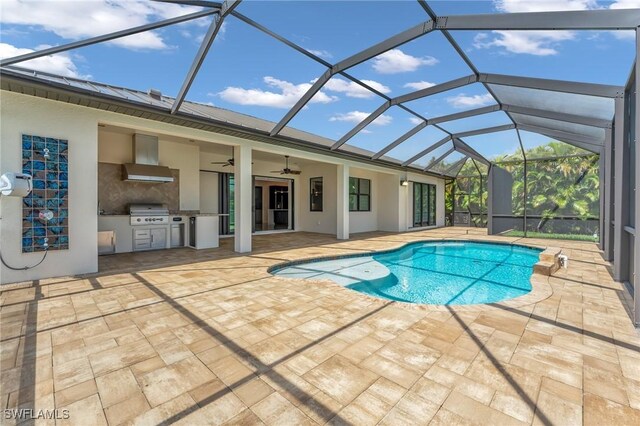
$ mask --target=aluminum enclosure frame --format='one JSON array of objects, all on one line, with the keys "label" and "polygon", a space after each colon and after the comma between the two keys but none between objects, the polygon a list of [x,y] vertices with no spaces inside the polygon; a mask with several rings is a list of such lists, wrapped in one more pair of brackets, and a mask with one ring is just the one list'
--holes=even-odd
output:
[{"label": "aluminum enclosure frame", "polygon": [[[458,119],[500,110],[505,112],[514,128],[525,128],[514,120],[510,112],[605,128],[608,124],[600,120],[536,110],[503,104],[488,85],[493,84],[596,96],[613,97],[620,93],[621,87],[603,85],[481,73],[456,42],[449,30],[475,30],[479,29],[514,30],[582,30],[591,29],[610,30],[635,29],[640,19],[640,9],[548,12],[500,14],[437,16],[425,0],[417,0],[429,19],[334,64],[329,63],[247,17],[234,10],[241,0],[228,0],[224,2],[176,0],[152,0],[164,3],[170,3],[203,7],[204,11],[93,38],[2,60],[0,65],[5,66],[53,53],[57,53],[205,16],[214,15],[214,19],[187,74],[177,97],[171,108],[171,113],[176,114],[183,102],[225,18],[233,16],[273,37],[327,67],[326,71],[271,130],[270,135],[277,136],[286,125],[326,83],[332,76],[340,74],[384,99],[385,103],[330,147],[336,150],[358,133],[390,107],[396,105],[413,115],[423,120],[426,125],[420,124],[371,156],[371,160],[378,160],[385,154],[418,133],[428,125],[436,125],[447,119],[442,117],[429,120],[407,107],[403,103],[474,83],[481,83],[496,101],[497,105],[458,114]],[[388,97],[349,75],[344,71],[374,57],[425,35],[433,31],[441,31],[453,48],[473,73],[467,76],[394,98]],[[529,127],[530,131],[561,139],[565,142],[584,148],[596,144],[582,135],[566,134]],[[437,127],[451,136],[455,136],[440,127]],[[467,135],[479,134],[472,130]],[[466,135],[455,135],[458,139]]]}]

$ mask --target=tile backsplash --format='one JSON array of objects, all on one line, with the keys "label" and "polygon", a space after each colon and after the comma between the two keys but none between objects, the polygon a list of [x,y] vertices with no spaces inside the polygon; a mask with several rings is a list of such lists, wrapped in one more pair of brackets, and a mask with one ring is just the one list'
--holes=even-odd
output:
[{"label": "tile backsplash", "polygon": [[157,183],[159,184],[136,182],[128,182],[122,180],[122,164],[116,164],[99,162],[98,165],[98,195],[99,207],[106,214],[128,214],[128,205],[132,203],[158,203],[167,204],[170,211],[178,211],[180,207],[179,180],[179,170],[175,169],[170,169],[175,180],[170,183]]},{"label": "tile backsplash", "polygon": [[63,250],[69,248],[68,195],[68,176],[69,172],[68,149],[68,140],[29,135],[22,135],[22,172],[32,176],[33,190],[29,195],[23,198],[22,247],[22,252],[43,251],[47,246],[49,250]]}]

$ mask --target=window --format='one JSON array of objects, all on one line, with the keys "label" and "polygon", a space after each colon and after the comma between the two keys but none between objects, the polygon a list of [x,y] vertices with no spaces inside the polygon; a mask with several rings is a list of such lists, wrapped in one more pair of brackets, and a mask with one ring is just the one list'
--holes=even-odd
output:
[{"label": "window", "polygon": [[434,226],[436,221],[436,186],[431,184],[427,184],[415,182],[413,185],[413,198],[414,202],[413,215],[413,225],[417,227],[420,226]]},{"label": "window", "polygon": [[371,211],[371,181],[368,179],[349,177],[349,211]]},{"label": "window", "polygon": [[323,211],[323,178],[321,177],[310,178],[310,211],[315,212],[319,212]]}]

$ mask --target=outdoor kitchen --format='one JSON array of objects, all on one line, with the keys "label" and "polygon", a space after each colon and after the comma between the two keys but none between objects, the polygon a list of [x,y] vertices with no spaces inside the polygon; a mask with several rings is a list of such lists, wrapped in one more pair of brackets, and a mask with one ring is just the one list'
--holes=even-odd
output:
[{"label": "outdoor kitchen", "polygon": [[[198,147],[182,144],[178,147],[174,141],[162,140],[156,136],[139,132],[131,133],[114,128],[106,129],[102,128],[99,140],[98,177],[98,250],[100,255],[118,253],[186,247],[198,249],[219,247],[219,216],[217,212],[201,213],[199,208]],[[172,155],[176,150],[182,151],[180,156]]]}]

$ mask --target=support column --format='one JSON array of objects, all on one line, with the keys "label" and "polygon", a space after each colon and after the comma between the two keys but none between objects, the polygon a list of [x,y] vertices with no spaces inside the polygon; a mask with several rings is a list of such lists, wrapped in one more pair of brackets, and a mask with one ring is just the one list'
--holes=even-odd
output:
[{"label": "support column", "polygon": [[598,246],[600,250],[604,250],[605,219],[604,217],[605,203],[605,189],[606,185],[605,180],[605,162],[604,151],[600,153],[599,160],[599,174],[598,172],[599,181],[599,242]]},{"label": "support column", "polygon": [[[404,177],[399,176],[398,183],[399,187],[398,220],[398,228],[399,232],[407,232],[414,222],[410,219],[409,219],[411,212],[408,211],[413,204],[413,201],[408,197],[413,193],[409,191],[413,184],[409,184],[408,177],[405,173]],[[403,179],[407,180],[407,185],[405,186],[400,185],[400,183]],[[438,214],[437,211],[437,201],[436,204],[436,215]]]},{"label": "support column", "polygon": [[241,145],[234,147],[234,202],[235,216],[234,247],[235,252],[242,253],[251,252],[252,246],[252,171],[251,163],[252,161],[252,152],[250,147]]},{"label": "support column", "polygon": [[615,128],[614,134],[615,154],[615,181],[614,196],[615,198],[614,205],[614,277],[615,281],[628,281],[629,244],[628,233],[623,229],[628,223],[628,196],[629,168],[625,160],[628,159],[628,151],[625,141],[626,132],[625,129],[625,101],[624,97],[619,97],[615,99],[615,120],[614,124]]},{"label": "support column", "polygon": [[[633,128],[631,132],[633,135],[633,143],[635,147],[635,158],[631,158],[630,161],[634,161],[635,179],[635,188],[634,199],[629,202],[635,202],[634,214],[635,212],[634,224],[636,231],[634,236],[634,255],[630,260],[633,266],[633,277],[634,293],[634,322],[637,327],[640,323],[640,280],[637,272],[640,265],[640,234],[637,230],[640,229],[640,171],[638,167],[640,164],[640,150],[638,146],[638,136],[640,133],[640,110],[638,107],[640,104],[640,92],[638,89],[640,81],[640,67],[636,60],[635,73],[635,92],[630,93],[630,97],[635,97],[634,102],[629,102],[634,106],[634,110],[630,110],[630,114],[633,118]],[[640,26],[636,31],[636,59],[640,51]]]},{"label": "support column", "polygon": [[488,195],[487,200],[487,231],[488,235],[493,235],[493,227],[494,223],[493,218],[494,213],[493,200],[494,187],[493,182],[494,167],[492,163],[489,167],[488,171],[487,188]]},{"label": "support column", "polygon": [[610,262],[613,258],[613,207],[613,193],[614,189],[613,180],[613,130],[608,128],[605,132],[605,146],[604,151],[601,155],[604,157],[603,166],[600,171],[601,174],[604,178],[604,208],[600,213],[603,218],[603,244],[602,248],[604,252],[604,259]]},{"label": "support column", "polygon": [[343,240],[349,239],[349,165],[337,165],[337,200],[336,204],[337,208],[337,238]]}]

